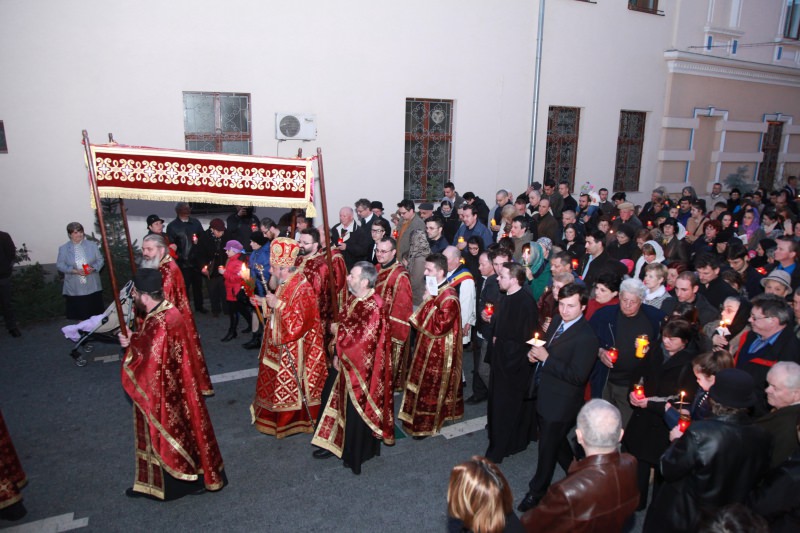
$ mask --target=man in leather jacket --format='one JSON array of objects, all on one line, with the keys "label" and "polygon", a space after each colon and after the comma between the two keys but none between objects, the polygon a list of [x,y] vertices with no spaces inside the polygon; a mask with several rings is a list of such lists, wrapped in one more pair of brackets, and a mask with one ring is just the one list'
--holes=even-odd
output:
[{"label": "man in leather jacket", "polygon": [[619,452],[619,443],[623,434],[620,414],[617,408],[604,400],[596,399],[587,403],[578,413],[576,435],[586,454],[586,458],[572,464],[567,477],[550,486],[546,494],[539,504],[522,516],[522,522],[528,532],[540,531],[577,533],[584,531],[620,531],[634,513],[639,501],[639,495],[636,483],[636,459],[631,455]]}]

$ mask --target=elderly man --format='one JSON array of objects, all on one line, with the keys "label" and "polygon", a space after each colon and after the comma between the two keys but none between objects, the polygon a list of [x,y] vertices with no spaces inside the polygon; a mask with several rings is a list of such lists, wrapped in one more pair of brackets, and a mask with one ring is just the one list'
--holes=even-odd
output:
[{"label": "elderly man", "polygon": [[479,220],[477,209],[472,205],[466,204],[462,206],[463,218],[463,223],[456,232],[454,242],[456,247],[461,251],[466,250],[467,242],[472,236],[476,236],[482,239],[485,248],[488,248],[492,243],[492,232]]},{"label": "elderly man", "polygon": [[412,290],[409,275],[405,267],[397,261],[397,253],[395,240],[389,237],[385,237],[378,242],[376,251],[380,267],[375,285],[375,291],[383,301],[383,307],[388,318],[387,332],[391,345],[391,350],[390,354],[392,367],[394,390],[403,390],[407,368],[407,361],[403,358],[410,331],[409,319],[413,311],[412,298]]},{"label": "elderly man", "polygon": [[455,289],[446,281],[447,259],[443,254],[432,254],[426,257],[425,275],[428,280],[426,297],[410,318],[411,325],[417,330],[417,340],[398,418],[403,421],[404,430],[415,438],[423,438],[437,433],[445,421],[463,418],[464,405],[461,382],[462,371],[461,314],[459,299]]},{"label": "elderly man", "polygon": [[797,448],[797,421],[800,414],[800,364],[793,362],[783,361],[775,363],[767,374],[766,396],[772,411],[757,420],[756,424],[768,431],[773,437],[773,448],[770,468],[775,468],[785,461]]},{"label": "elderly man", "polygon": [[135,333],[128,329],[126,335],[119,334],[120,345],[126,349],[122,365],[122,384],[133,405],[136,468],[134,485],[124,493],[131,498],[144,496],[160,500],[169,500],[192,494],[222,489],[226,482],[223,470],[223,462],[204,399],[195,385],[195,373],[188,353],[192,350],[183,314],[163,297],[161,273],[157,269],[139,268],[133,279],[132,298],[137,309],[146,314],[141,326]]},{"label": "elderly man", "polygon": [[425,222],[416,214],[414,201],[405,199],[397,204],[399,219],[397,227],[397,251],[401,261],[409,251],[412,232],[417,229],[425,231]]},{"label": "elderly man", "polygon": [[362,464],[373,457],[379,455],[381,442],[390,445],[394,443],[394,411],[391,360],[386,350],[387,326],[387,317],[383,309],[383,302],[374,289],[377,277],[375,267],[367,262],[359,262],[351,270],[347,279],[348,289],[352,297],[336,329],[336,355],[334,365],[338,372],[333,388],[314,436],[311,443],[322,448],[313,454],[317,458],[325,458],[319,451],[327,451],[342,459],[345,467],[350,469],[356,475],[360,475]]},{"label": "elderly man", "polygon": [[538,208],[538,213],[533,218],[536,223],[537,231],[539,237],[547,237],[554,243],[560,242],[561,233],[561,229],[558,221],[550,211],[550,199],[544,197],[539,201]]},{"label": "elderly man", "polygon": [[175,205],[176,218],[167,225],[167,233],[170,243],[176,246],[178,257],[177,262],[183,276],[187,293],[191,290],[195,311],[201,313],[207,312],[203,305],[201,261],[195,247],[198,242],[203,231],[203,227],[199,220],[191,216],[191,206],[187,203],[181,202]]},{"label": "elderly man", "polygon": [[[492,343],[492,320],[493,312],[487,311],[487,303],[494,309],[497,305],[501,297],[497,276],[490,258],[490,252],[485,251],[480,254],[478,262],[478,268],[483,280],[477,302],[476,334],[472,351],[473,355],[473,370],[472,395],[466,399],[465,403],[472,405],[485,401],[488,397],[488,387],[490,375],[488,362],[490,358]],[[503,264],[508,260],[506,255]],[[508,252],[500,248],[506,254]]]},{"label": "elderly man", "polygon": [[577,416],[576,436],[585,453],[585,458],[572,464],[566,477],[550,487],[539,505],[524,514],[521,520],[527,532],[572,533],[587,531],[610,532],[622,531],[635,511],[639,500],[639,495],[636,485],[636,458],[626,453],[620,453],[619,444],[624,433],[619,412],[616,408],[604,400],[594,399],[582,407]]},{"label": "elderly man", "polygon": [[298,433],[313,433],[315,424],[319,417],[322,391],[327,374],[323,340],[324,336],[316,294],[313,287],[296,267],[299,245],[292,239],[280,237],[271,242],[270,264],[273,278],[279,284],[275,293],[268,293],[265,297],[253,296],[250,302],[261,307],[266,321],[264,340],[259,355],[259,365],[255,397],[250,407],[252,422],[260,432],[281,438]]},{"label": "elderly man", "polygon": [[331,245],[341,252],[348,268],[357,262],[368,258],[372,243],[370,236],[368,231],[364,231],[355,223],[354,212],[352,208],[345,206],[340,209],[339,216],[340,222],[331,228]]},{"label": "elderly man", "polygon": [[768,412],[767,399],[764,390],[767,385],[767,372],[777,361],[789,361],[798,362],[800,358],[800,345],[791,327],[793,320],[793,311],[785,300],[776,296],[764,294],[753,299],[749,320],[752,331],[747,333],[735,358],[737,368],[745,371],[753,377],[757,386],[755,412],[757,416]]},{"label": "elderly man", "polygon": [[656,213],[654,208],[657,206],[661,207],[666,197],[666,191],[664,187],[658,187],[651,192],[651,200],[644,205],[639,214],[640,219],[644,221],[653,221]]},{"label": "elderly man", "polygon": [[[602,397],[617,407],[621,412],[624,425],[628,423],[633,412],[627,396],[631,389],[633,376],[641,372],[640,368],[646,355],[637,358],[637,338],[646,334],[649,345],[655,345],[660,342],[660,323],[665,315],[661,310],[649,305],[642,306],[646,288],[639,279],[627,279],[620,284],[619,296],[620,304],[600,308],[591,318],[590,323],[594,329],[600,342],[599,360],[595,367],[591,380],[593,398]],[[615,347],[619,358],[613,363],[608,350]]]},{"label": "elderly man", "polygon": [[619,227],[624,224],[632,227],[635,232],[643,228],[643,225],[639,218],[634,214],[635,208],[634,204],[630,202],[623,202],[618,205],[619,215],[612,223],[612,230],[616,235],[619,231]]},{"label": "elderly man", "polygon": [[371,208],[371,201],[365,198],[361,198],[356,201],[354,205],[359,225],[363,229],[371,228],[374,215]]},{"label": "elderly man", "polygon": [[419,204],[418,213],[419,217],[424,221],[433,216],[434,211],[434,207],[433,203],[429,202],[424,202]]},{"label": "elderly man", "polygon": [[[502,208],[511,203],[511,195],[506,189],[499,189],[496,194],[496,204],[489,213],[489,221],[494,220],[495,222],[499,222],[501,218]],[[496,224],[494,226],[490,226],[489,229],[496,234],[500,229],[500,225]]]},{"label": "elderly man", "polygon": [[449,285],[455,289],[460,301],[461,319],[461,323],[463,335],[463,344],[469,344],[471,335],[471,328],[475,325],[476,305],[476,287],[474,278],[465,265],[461,263],[461,256],[455,246],[449,246],[444,250],[443,254],[447,260],[447,280]]},{"label": "elderly man", "polygon": [[181,271],[169,253],[165,239],[161,235],[152,234],[143,238],[141,268],[147,268],[158,269],[162,276],[162,292],[164,299],[170,302],[182,314],[188,337],[189,347],[185,355],[194,371],[197,387],[203,395],[209,396],[214,394],[200,338],[190,306],[183,277]]},{"label": "elderly man", "polygon": [[582,316],[589,298],[586,289],[570,282],[559,290],[558,313],[545,333],[542,345],[534,345],[528,353],[529,362],[536,363],[533,379],[537,401],[536,409],[538,421],[539,441],[536,472],[529,483],[528,491],[518,507],[520,513],[535,507],[544,496],[552,480],[557,463],[567,472],[574,455],[567,440],[567,435],[574,425],[578,412],[583,404],[583,394],[598,348],[597,339],[590,326]]},{"label": "elderly man", "polygon": [[677,425],[672,434],[676,439],[661,457],[660,466],[665,482],[648,509],[643,530],[650,532],[696,531],[703,513],[711,513],[728,504],[742,502],[768,468],[771,438],[764,429],[748,423],[747,411],[755,403],[753,378],[746,373],[736,369],[724,369],[717,373],[708,395],[713,415],[710,419],[694,421],[681,436]]}]

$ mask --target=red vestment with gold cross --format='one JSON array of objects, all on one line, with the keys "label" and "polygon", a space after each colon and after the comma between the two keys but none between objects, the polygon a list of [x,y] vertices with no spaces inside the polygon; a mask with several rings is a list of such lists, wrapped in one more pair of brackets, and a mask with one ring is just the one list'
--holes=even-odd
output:
[{"label": "red vestment with gold cross", "polygon": [[122,364],[122,386],[133,402],[136,449],[136,474],[133,490],[164,499],[165,473],[181,481],[194,481],[203,476],[205,489],[218,490],[223,487],[223,462],[203,396],[197,388],[189,385],[195,381],[195,369],[187,355],[192,346],[187,330],[184,316],[171,302],[164,300],[145,316],[140,330],[133,333]]},{"label": "red vestment with gold cross", "polygon": [[406,344],[410,331],[409,319],[413,311],[413,298],[409,274],[401,264],[395,262],[387,268],[380,268],[377,279],[375,289],[376,293],[380,295],[384,303],[384,308],[388,318],[388,324],[393,374],[393,382],[395,390],[402,390],[405,384],[405,378],[407,370],[407,357],[404,357]]},{"label": "red vestment with gold cross", "polygon": [[410,322],[418,332],[414,354],[408,376],[401,409],[398,418],[404,422],[404,429],[413,436],[428,436],[437,433],[445,421],[456,420],[463,416],[464,407],[461,383],[462,371],[461,311],[458,295],[450,284],[443,284],[435,297],[427,297],[411,317]]},{"label": "red vestment with gold cross", "polygon": [[325,336],[323,346],[327,346],[333,337],[331,330],[331,326],[333,318],[333,307],[330,289],[329,266],[325,252],[322,250],[310,255],[298,256],[297,261],[298,268],[313,288],[315,293],[320,314],[320,318]]},{"label": "red vestment with gold cross", "polygon": [[361,418],[372,431],[374,436],[388,445],[394,444],[394,409],[392,383],[392,374],[387,319],[381,298],[371,289],[368,294],[361,298],[350,297],[337,329],[336,348],[339,361],[339,373],[334,383],[331,394],[311,444],[324,448],[341,458],[345,445],[346,406],[348,398]]},{"label": "red vestment with gold cross", "polygon": [[173,304],[180,312],[184,318],[188,336],[189,346],[185,354],[190,360],[194,373],[196,386],[203,395],[209,396],[214,394],[200,339],[186,290],[184,278],[177,263],[167,254],[160,263],[159,270],[161,272],[163,281],[162,288],[165,299]]},{"label": "red vestment with gold cross", "polygon": [[27,479],[20,463],[7,428],[5,424],[2,412],[0,412],[0,509],[4,509],[22,500],[22,497],[19,491],[26,485]]},{"label": "red vestment with gold cross", "polygon": [[[327,375],[327,368],[323,345],[323,333],[315,291],[300,271],[295,271],[275,292],[279,304],[273,309],[265,308],[265,334],[259,357],[259,367],[255,397],[251,406],[252,421],[260,432],[281,438],[297,433],[314,433],[314,424],[319,415],[322,391]],[[299,377],[312,420],[303,405],[297,381]]]}]

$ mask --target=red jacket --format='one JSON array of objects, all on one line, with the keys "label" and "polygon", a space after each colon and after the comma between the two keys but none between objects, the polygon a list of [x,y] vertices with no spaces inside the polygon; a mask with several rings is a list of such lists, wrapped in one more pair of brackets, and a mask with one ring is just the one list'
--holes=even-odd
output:
[{"label": "red jacket", "polygon": [[238,254],[228,258],[225,268],[224,276],[225,292],[227,301],[236,301],[236,297],[239,291],[242,287],[242,265],[246,264],[241,260],[242,254]]}]

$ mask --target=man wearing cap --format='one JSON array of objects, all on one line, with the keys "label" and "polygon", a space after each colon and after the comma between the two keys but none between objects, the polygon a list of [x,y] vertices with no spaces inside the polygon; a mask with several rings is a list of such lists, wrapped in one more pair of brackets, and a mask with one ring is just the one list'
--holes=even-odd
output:
[{"label": "man wearing cap", "polygon": [[271,242],[270,261],[273,279],[277,282],[277,291],[263,297],[253,296],[251,303],[262,307],[265,320],[265,333],[259,357],[259,366],[255,397],[250,409],[253,423],[260,432],[281,438],[297,433],[313,433],[315,424],[319,417],[322,390],[327,374],[323,342],[323,331],[315,292],[312,286],[295,266],[299,250],[299,244],[292,239],[280,237]]},{"label": "man wearing cap", "polygon": [[160,500],[170,500],[189,494],[220,490],[226,483],[222,459],[205,402],[194,382],[196,378],[189,354],[193,348],[189,340],[184,316],[175,306],[163,298],[161,273],[157,269],[140,268],[134,276],[132,294],[136,308],[146,315],[137,332],[127,331],[127,335],[119,334],[120,344],[126,349],[122,365],[122,386],[133,402],[136,457],[135,481],[132,487],[125,491],[128,497],[148,496]]},{"label": "man wearing cap", "polygon": [[191,216],[191,206],[185,202],[178,202],[175,207],[176,218],[167,225],[167,233],[170,243],[175,245],[178,256],[177,262],[185,282],[187,294],[191,291],[195,312],[206,313],[203,305],[202,282],[202,260],[196,246],[203,232],[203,227],[199,220]]},{"label": "man wearing cap", "polygon": [[619,215],[612,223],[612,231],[617,234],[621,225],[626,224],[631,227],[634,233],[643,228],[643,224],[635,214],[634,215],[635,208],[634,204],[630,202],[623,202],[618,205]]},{"label": "man wearing cap", "polygon": [[750,375],[738,369],[724,369],[716,374],[714,384],[709,391],[709,401],[713,415],[710,419],[693,421],[682,436],[678,425],[671,434],[672,444],[661,457],[660,465],[664,483],[648,509],[643,530],[648,532],[673,531],[695,531],[703,513],[712,513],[725,505],[742,502],[769,466],[771,438],[765,430],[748,422],[747,411],[757,402],[754,393],[755,383]]},{"label": "man wearing cap", "polygon": [[775,269],[765,277],[762,278],[760,283],[765,293],[775,295],[788,301],[788,297],[792,294],[791,277],[787,272]]},{"label": "man wearing cap", "polygon": [[431,217],[434,212],[434,208],[433,203],[429,202],[424,202],[419,204],[418,211],[419,217],[424,221]]},{"label": "man wearing cap", "polygon": [[462,386],[462,355],[461,312],[458,294],[447,280],[447,258],[441,254],[430,254],[425,260],[426,294],[425,299],[411,316],[410,322],[417,331],[417,340],[398,418],[402,421],[406,432],[416,438],[423,438],[437,433],[445,421],[463,418],[464,406]]},{"label": "man wearing cap", "polygon": [[185,323],[188,345],[188,349],[185,356],[194,370],[196,381],[195,385],[203,395],[213,395],[213,389],[204,357],[204,353],[191,309],[182,274],[176,263],[168,253],[165,239],[161,235],[151,234],[144,238],[142,244],[142,254],[143,258],[140,264],[141,268],[159,269],[162,277],[162,284],[161,291],[164,299],[171,303],[181,314]]},{"label": "man wearing cap", "polygon": [[409,319],[413,310],[411,285],[409,275],[405,267],[397,261],[396,242],[390,237],[383,237],[377,244],[376,252],[379,264],[379,268],[375,285],[375,291],[383,301],[383,306],[388,319],[387,332],[391,345],[391,355],[394,390],[401,390],[404,386],[404,379],[407,363],[404,356],[406,352],[406,344],[410,331]]},{"label": "man wearing cap", "polygon": [[753,377],[757,386],[756,397],[755,414],[759,416],[766,413],[768,409],[765,392],[768,371],[777,361],[791,361],[798,362],[800,358],[800,344],[795,336],[792,328],[793,320],[793,311],[785,300],[774,295],[763,294],[753,299],[749,320],[752,331],[745,334],[735,359],[735,367],[745,371]]},{"label": "man wearing cap", "polygon": [[378,201],[371,201],[370,204],[370,208],[376,218],[382,219],[389,223],[389,220],[383,216],[384,212],[384,208],[382,202]]},{"label": "man wearing cap", "polygon": [[385,302],[374,291],[377,273],[372,263],[361,261],[352,268],[347,278],[349,301],[336,327],[336,354],[333,366],[338,372],[319,424],[311,443],[321,448],[313,453],[314,458],[324,459],[332,454],[342,459],[344,466],[360,476],[362,463],[379,454],[381,442],[390,445],[394,443],[394,412],[391,357],[387,349],[389,345],[388,317],[383,307]]},{"label": "man wearing cap", "polygon": [[165,221],[155,214],[153,214],[148,216],[146,222],[148,231],[147,235],[151,235],[153,234],[162,236],[165,240],[168,246],[169,252],[172,257],[177,260],[178,256],[176,250],[177,246],[174,244],[170,244],[169,238],[164,230],[164,223]]}]

